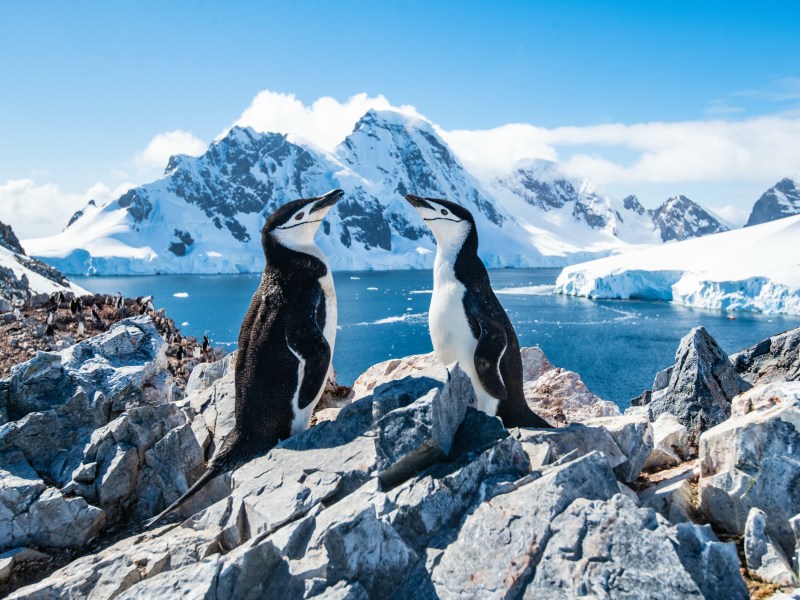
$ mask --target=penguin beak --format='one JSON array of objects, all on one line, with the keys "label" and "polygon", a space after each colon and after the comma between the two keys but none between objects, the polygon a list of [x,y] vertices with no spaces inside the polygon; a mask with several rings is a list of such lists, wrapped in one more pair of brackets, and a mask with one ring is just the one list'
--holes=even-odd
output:
[{"label": "penguin beak", "polygon": [[337,202],[344,196],[344,190],[337,189],[329,192],[319,197],[313,205],[309,212],[311,213],[332,207]]},{"label": "penguin beak", "polygon": [[433,207],[424,199],[418,196],[408,194],[405,198],[410,204],[416,208],[425,208],[433,210]]}]

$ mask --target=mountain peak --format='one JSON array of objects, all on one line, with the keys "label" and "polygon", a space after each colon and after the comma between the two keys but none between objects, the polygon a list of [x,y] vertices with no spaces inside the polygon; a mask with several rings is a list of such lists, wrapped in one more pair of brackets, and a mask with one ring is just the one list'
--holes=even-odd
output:
[{"label": "mountain peak", "polygon": [[800,213],[800,180],[786,177],[782,179],[764,193],[755,203],[745,226],[754,225],[794,215]]},{"label": "mountain peak", "polygon": [[354,134],[362,128],[381,127],[379,128],[400,127],[411,130],[418,129],[433,131],[432,125],[426,120],[395,110],[388,110],[369,109],[358,121],[355,126],[353,132]]},{"label": "mountain peak", "polygon": [[653,222],[660,231],[662,240],[666,242],[674,240],[680,241],[690,238],[726,231],[728,227],[723,224],[713,215],[694,201],[683,195],[678,195],[670,198],[652,212]]}]

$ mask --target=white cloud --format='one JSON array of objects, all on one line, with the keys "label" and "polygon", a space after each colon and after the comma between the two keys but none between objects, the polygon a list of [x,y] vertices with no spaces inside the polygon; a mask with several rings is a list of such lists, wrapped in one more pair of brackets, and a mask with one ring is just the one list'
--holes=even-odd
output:
[{"label": "white cloud", "polygon": [[352,131],[356,122],[370,109],[381,110],[394,110],[420,118],[425,118],[411,105],[393,106],[382,94],[372,98],[365,93],[356,94],[342,103],[331,97],[321,97],[307,107],[293,95],[264,90],[256,95],[249,106],[233,124],[239,126],[248,126],[258,131],[295,134],[326,150],[332,150]]},{"label": "white cloud", "polygon": [[716,214],[735,226],[742,226],[746,223],[750,213],[750,210],[746,210],[740,207],[729,204],[721,207],[710,207]]},{"label": "white cloud", "polygon": [[51,235],[63,229],[73,214],[84,206],[91,198],[103,203],[116,198],[130,188],[133,184],[124,183],[112,190],[102,183],[98,183],[92,186],[84,193],[65,193],[54,183],[38,184],[30,179],[17,179],[0,184],[0,221],[12,226],[17,236],[22,239]]},{"label": "white cloud", "polygon": [[170,157],[177,154],[184,154],[195,156],[202,154],[207,148],[207,144],[190,132],[179,130],[157,133],[142,151],[135,155],[134,161],[137,166],[143,169],[159,169],[163,170],[166,166]]},{"label": "white cloud", "polygon": [[0,184],[0,220],[11,225],[17,235],[22,239],[52,235],[63,229],[73,214],[92,199],[102,204],[116,199],[132,187],[159,177],[165,168],[170,156],[177,154],[200,155],[208,146],[190,132],[175,130],[155,135],[144,149],[136,154],[127,166],[134,166],[137,183],[130,183],[128,171],[116,166],[109,171],[107,176],[112,180],[124,181],[116,185],[109,185],[103,182],[96,183],[83,192],[65,192],[56,183],[39,183],[30,178],[10,180]]},{"label": "white cloud", "polygon": [[[743,182],[770,185],[788,174],[795,172],[800,164],[800,118],[780,117],[760,117],[738,121],[715,120],[666,123],[616,124],[580,127],[539,128],[523,124],[503,126],[492,130],[441,132],[449,144],[468,166],[481,165],[499,172],[510,167],[518,160],[534,158],[560,159],[565,171],[575,176],[590,177],[603,186],[626,183],[634,193],[636,186],[655,183],[670,183],[678,185],[689,182]],[[608,158],[623,149],[634,158],[625,162]],[[592,147],[591,153],[585,150],[586,145]]]}]

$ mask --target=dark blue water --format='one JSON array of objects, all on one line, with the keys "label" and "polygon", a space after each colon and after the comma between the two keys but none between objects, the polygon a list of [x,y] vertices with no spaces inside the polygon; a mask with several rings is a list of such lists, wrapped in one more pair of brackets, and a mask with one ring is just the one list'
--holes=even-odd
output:
[{"label": "dark blue water", "polygon": [[[679,340],[693,327],[703,324],[729,354],[774,334],[800,325],[800,317],[765,316],[753,313],[736,313],[736,320],[726,319],[726,313],[643,301],[598,301],[553,295],[548,292],[558,273],[558,269],[492,270],[490,276],[498,297],[510,315],[522,346],[539,344],[554,364],[578,372],[591,391],[626,408],[630,399],[651,385],[655,372],[672,363]],[[431,298],[432,276],[430,271],[335,273],[339,310],[339,322],[334,361],[340,383],[350,383],[370,365],[388,359],[432,350],[427,328],[427,312]],[[76,283],[98,293],[120,292],[127,296],[154,295],[156,307],[164,307],[185,334],[199,336],[206,333],[215,345],[235,349],[240,325],[261,275],[198,275],[74,278]]]}]

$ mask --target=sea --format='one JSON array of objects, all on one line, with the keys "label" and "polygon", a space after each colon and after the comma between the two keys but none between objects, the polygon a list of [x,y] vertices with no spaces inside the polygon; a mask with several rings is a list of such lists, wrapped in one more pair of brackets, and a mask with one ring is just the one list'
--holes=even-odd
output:
[{"label": "sea", "polygon": [[[678,306],[666,302],[595,300],[553,294],[554,284],[560,269],[503,269],[489,271],[493,288],[515,327],[521,346],[539,345],[554,365],[577,372],[591,392],[626,409],[632,399],[651,386],[655,373],[673,363],[679,340],[694,327],[703,325],[729,355],[772,335],[800,326],[800,316],[770,315],[742,312],[735,313]],[[404,271],[336,272],[334,278],[338,302],[339,322],[333,362],[339,383],[350,384],[371,365],[393,358],[432,351],[427,322],[432,288],[432,271]],[[113,277],[72,277],[73,281],[91,291],[132,297],[152,295],[157,308],[164,308],[184,334],[200,337],[205,333],[214,345],[232,352],[236,347],[241,322],[260,279],[260,274],[233,275],[169,275]]]}]

